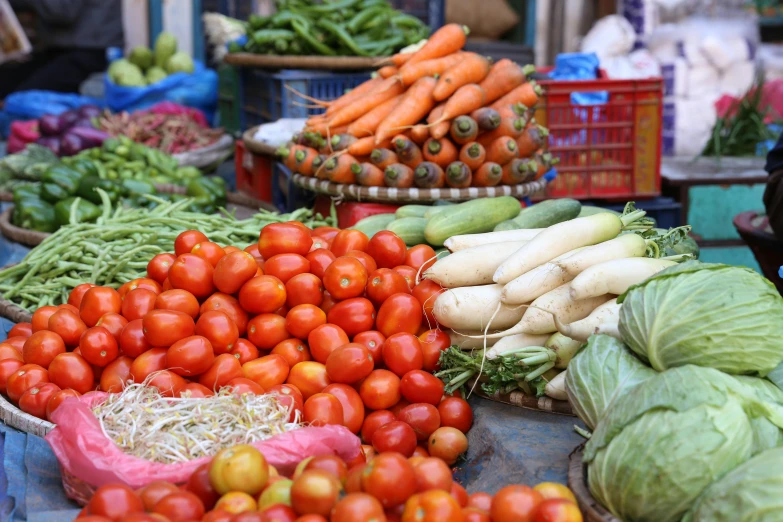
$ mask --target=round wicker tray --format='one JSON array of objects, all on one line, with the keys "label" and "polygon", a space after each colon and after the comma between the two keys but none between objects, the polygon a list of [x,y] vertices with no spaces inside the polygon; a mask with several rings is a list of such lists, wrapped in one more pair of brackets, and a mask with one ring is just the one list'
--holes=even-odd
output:
[{"label": "round wicker tray", "polygon": [[[2,294],[0,294],[0,316],[14,323],[31,322],[32,317],[32,313],[3,298]],[[17,263],[11,263],[0,268],[0,270],[9,268]]]},{"label": "round wicker tray", "polygon": [[23,432],[32,434],[40,437],[44,436],[56,426],[48,421],[37,418],[22,411],[12,404],[4,397],[0,394],[0,418],[5,424]]},{"label": "round wicker tray", "polygon": [[350,70],[373,69],[385,63],[389,58],[381,57],[338,56],[333,57],[321,56],[290,56],[258,55],[250,53],[230,53],[225,56],[223,61],[228,64],[241,67],[272,69],[313,69],[336,70]]},{"label": "round wicker tray", "polygon": [[547,182],[544,178],[531,182],[510,186],[455,188],[443,188],[423,189],[417,188],[403,189],[384,187],[368,187],[357,185],[336,184],[331,182],[297,174],[293,174],[292,179],[295,184],[303,188],[319,193],[335,196],[342,196],[347,199],[361,201],[394,202],[405,202],[409,201],[430,202],[438,200],[459,201],[466,201],[480,198],[506,196],[523,197],[531,195],[542,190],[546,187]]},{"label": "round wicker tray", "polygon": [[[557,400],[547,397],[536,397],[528,395],[520,391],[515,391],[508,394],[501,394],[497,393],[492,395],[485,393],[478,384],[474,389],[472,393],[485,399],[506,404],[517,407],[534,410],[563,415],[576,416],[568,401]],[[468,389],[473,386],[473,380],[469,384]]]},{"label": "round wicker tray", "polygon": [[258,125],[249,129],[242,134],[242,140],[245,147],[249,152],[260,155],[273,157],[276,151],[276,147],[253,139],[259,127]]},{"label": "round wicker tray", "polygon": [[569,456],[568,485],[576,497],[579,506],[585,517],[585,522],[622,522],[594,499],[589,491],[587,484],[587,469],[583,462],[583,457],[584,443],[575,449]]},{"label": "round wicker tray", "polygon": [[15,242],[30,246],[36,246],[42,242],[50,233],[34,231],[18,227],[11,223],[11,216],[14,207],[12,205],[0,215],[0,233],[7,238]]}]

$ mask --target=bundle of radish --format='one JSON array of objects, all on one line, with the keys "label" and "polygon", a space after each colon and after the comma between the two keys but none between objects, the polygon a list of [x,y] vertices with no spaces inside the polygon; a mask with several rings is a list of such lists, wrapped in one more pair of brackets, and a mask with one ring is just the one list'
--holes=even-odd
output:
[{"label": "bundle of radish", "polygon": [[[620,307],[615,297],[658,272],[693,256],[689,254],[666,257],[660,255],[686,238],[689,226],[663,231],[655,230],[651,219],[629,202],[620,216],[606,211],[580,217],[580,204],[561,200],[541,203],[525,210],[511,220],[518,229],[496,228],[494,232],[453,236],[443,243],[453,253],[424,270],[423,278],[432,280],[447,289],[434,300],[433,315],[438,323],[479,342],[480,351],[471,355],[462,354],[457,347],[443,354],[440,376],[450,389],[458,388],[477,375],[483,364],[482,387],[487,393],[504,392],[520,389],[528,393],[546,394],[553,398],[564,398],[563,378],[554,379],[589,336],[597,332],[617,335]],[[460,329],[481,330],[479,334],[468,334]],[[474,343],[464,343],[463,349],[477,347]]]},{"label": "bundle of radish", "polygon": [[[467,28],[450,23],[437,31],[417,52],[394,55],[391,64],[380,69],[377,76],[332,102],[304,98],[326,111],[309,119],[306,128],[277,152],[288,168],[304,176],[313,176],[333,182],[400,188],[458,188],[521,184],[541,178],[558,160],[543,152],[548,132],[531,118],[541,93],[540,87],[527,78],[534,70],[533,66],[521,67],[507,58],[494,63],[482,56],[462,50],[466,40]],[[317,165],[296,159],[315,157],[326,155]],[[345,158],[327,168],[326,164],[330,156]]]}]

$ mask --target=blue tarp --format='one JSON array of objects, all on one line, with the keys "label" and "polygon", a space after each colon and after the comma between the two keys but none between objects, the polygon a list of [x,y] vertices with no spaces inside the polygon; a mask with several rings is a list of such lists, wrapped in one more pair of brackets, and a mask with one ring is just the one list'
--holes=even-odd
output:
[{"label": "blue tarp", "polygon": [[55,92],[39,90],[32,90],[13,93],[5,98],[4,109],[0,113],[0,135],[8,137],[10,124],[14,121],[37,119],[46,114],[53,114],[57,115],[68,110],[75,109],[87,104],[104,106],[104,101],[76,94]]}]

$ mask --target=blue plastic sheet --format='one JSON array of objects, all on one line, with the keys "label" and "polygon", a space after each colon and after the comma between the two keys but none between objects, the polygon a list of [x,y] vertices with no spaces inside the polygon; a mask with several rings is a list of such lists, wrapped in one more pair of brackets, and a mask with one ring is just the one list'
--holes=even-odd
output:
[{"label": "blue plastic sheet", "polygon": [[[599,60],[595,53],[562,53],[557,56],[555,62],[555,69],[548,75],[554,80],[566,81],[598,79]],[[596,105],[608,103],[608,91],[597,91],[595,92],[573,92],[571,95],[571,103],[577,105]]]},{"label": "blue plastic sheet", "polygon": [[13,93],[5,98],[4,109],[0,113],[0,135],[8,136],[10,125],[13,121],[37,119],[46,114],[60,114],[68,110],[75,109],[88,104],[104,106],[104,101],[76,94],[55,92],[39,90],[30,90]]},{"label": "blue plastic sheet", "polygon": [[162,101],[169,101],[196,108],[204,112],[212,125],[216,114],[218,94],[218,76],[215,71],[207,68],[200,61],[195,61],[193,74],[175,73],[156,83],[145,87],[130,87],[120,86],[112,82],[107,75],[104,75],[105,93],[105,103],[113,112],[126,111],[130,112],[141,109],[145,109]]}]

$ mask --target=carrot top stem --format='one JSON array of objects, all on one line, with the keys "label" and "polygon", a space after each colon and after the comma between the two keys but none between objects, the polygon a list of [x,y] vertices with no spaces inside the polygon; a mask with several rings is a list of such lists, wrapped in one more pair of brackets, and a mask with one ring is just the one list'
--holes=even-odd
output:
[{"label": "carrot top stem", "polygon": [[441,151],[442,147],[438,140],[431,140],[428,145],[428,149],[431,154],[437,154]]}]

